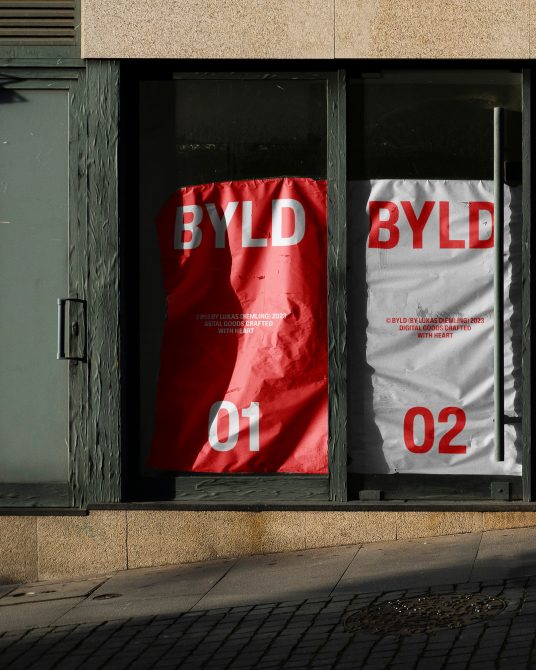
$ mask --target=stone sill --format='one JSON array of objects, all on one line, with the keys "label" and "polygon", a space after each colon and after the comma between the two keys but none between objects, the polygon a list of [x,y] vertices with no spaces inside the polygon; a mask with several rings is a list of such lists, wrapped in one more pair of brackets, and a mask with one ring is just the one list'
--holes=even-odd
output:
[{"label": "stone sill", "polygon": [[205,511],[266,512],[270,511],[289,512],[309,511],[330,512],[370,512],[409,511],[454,512],[529,512],[536,511],[536,502],[510,501],[491,500],[487,501],[439,500],[428,501],[412,500],[390,501],[351,501],[347,502],[313,501],[273,501],[267,500],[246,502],[242,501],[182,500],[180,501],[141,501],[89,504],[87,510],[162,511]]},{"label": "stone sill", "polygon": [[421,538],[536,526],[536,505],[532,503],[503,503],[490,501],[476,503],[458,502],[394,503],[302,503],[296,504],[269,502],[243,504],[215,502],[165,503],[121,503],[85,510],[20,508],[4,509],[0,518],[0,584],[79,578],[131,569],[235,558],[245,556],[396,540],[407,541]]},{"label": "stone sill", "polygon": [[375,512],[394,512],[398,511],[411,512],[536,512],[536,502],[508,501],[491,500],[487,501],[454,501],[436,500],[432,501],[412,500],[390,501],[351,501],[343,503],[324,501],[300,502],[284,501],[253,501],[249,502],[237,501],[141,501],[110,503],[93,503],[82,509],[75,508],[27,507],[0,507],[0,516],[86,516],[92,511],[207,511],[262,512],[278,511],[301,512]]},{"label": "stone sill", "polygon": [[88,509],[57,507],[12,507],[6,506],[4,507],[0,507],[0,516],[71,516],[75,517],[82,516],[86,516],[90,513]]}]

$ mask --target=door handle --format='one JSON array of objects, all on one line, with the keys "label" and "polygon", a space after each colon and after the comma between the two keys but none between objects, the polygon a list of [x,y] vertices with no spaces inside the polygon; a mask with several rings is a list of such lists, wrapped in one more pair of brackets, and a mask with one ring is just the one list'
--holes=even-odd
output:
[{"label": "door handle", "polygon": [[[58,317],[57,336],[57,360],[71,360],[85,362],[87,361],[87,336],[86,327],[87,301],[82,299],[74,298],[61,298],[57,300]],[[65,352],[65,329],[66,307],[67,303],[73,303],[81,306],[82,323],[81,326],[78,319],[73,319],[69,328],[70,337],[77,337],[81,335],[83,338],[82,346],[78,349],[82,353],[77,356],[72,356],[70,350],[67,356]]]}]

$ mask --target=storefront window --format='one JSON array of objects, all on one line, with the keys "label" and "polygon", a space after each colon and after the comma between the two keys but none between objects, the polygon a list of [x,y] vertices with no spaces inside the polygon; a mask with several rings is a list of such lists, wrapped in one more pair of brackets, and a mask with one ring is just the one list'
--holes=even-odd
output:
[{"label": "storefront window", "polygon": [[327,262],[326,239],[327,201],[327,85],[326,78],[190,76],[176,74],[168,81],[144,80],[139,83],[139,303],[140,331],[139,368],[140,472],[152,476],[190,472],[223,473],[302,473],[327,475]]},{"label": "storefront window", "polygon": [[[521,74],[510,72],[383,72],[354,79],[349,84],[349,118],[360,120],[349,124],[348,143],[349,203],[348,228],[350,253],[349,342],[349,415],[350,427],[349,472],[354,475],[357,489],[380,488],[385,497],[417,497],[418,492],[450,496],[454,490],[468,498],[489,495],[489,477],[510,483],[520,498],[522,443],[520,426],[521,396]],[[494,155],[494,110],[498,106],[505,110],[504,166],[505,190],[504,304],[505,440],[504,460],[497,460],[494,448],[494,268],[493,177]]]},{"label": "storefront window", "polygon": [[[297,74],[172,74],[168,68],[165,75],[140,77],[136,83],[138,162],[137,312],[139,340],[135,355],[139,381],[136,401],[139,443],[134,466],[136,476],[161,481],[188,473],[220,475],[328,474],[328,419],[347,406],[347,435],[330,433],[332,455],[347,438],[347,466],[351,499],[365,490],[385,499],[442,498],[490,498],[490,484],[503,483],[512,498],[520,498],[523,443],[521,432],[521,246],[522,217],[521,158],[522,74],[508,70],[387,70],[367,73],[348,68],[345,78],[309,72]],[[498,459],[494,447],[494,255],[494,108],[504,109],[503,155],[504,209],[504,460]],[[346,236],[348,245],[345,303],[348,311],[332,310],[336,279],[341,270],[338,245]],[[328,389],[328,351],[349,359],[337,373],[347,378],[347,399]],[[290,321],[294,330],[281,335]]]}]

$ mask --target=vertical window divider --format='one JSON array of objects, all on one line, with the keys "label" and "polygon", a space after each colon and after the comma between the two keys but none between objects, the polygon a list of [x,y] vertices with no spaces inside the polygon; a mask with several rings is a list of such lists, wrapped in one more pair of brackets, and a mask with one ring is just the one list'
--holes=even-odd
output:
[{"label": "vertical window divider", "polygon": [[533,366],[531,352],[531,305],[533,298],[533,292],[531,288],[532,239],[531,230],[531,202],[533,190],[533,178],[531,172],[532,147],[531,142],[531,69],[525,69],[521,72],[523,76],[522,93],[522,271],[522,377],[523,381],[522,392],[522,425],[523,447],[522,466],[523,500],[527,502],[535,499],[535,487],[536,477],[533,476],[534,460],[531,455],[531,432],[533,421],[533,415],[531,409],[531,387],[533,376],[532,370]]},{"label": "vertical window divider", "polygon": [[345,71],[339,70],[330,76],[328,82],[328,325],[329,383],[329,440],[328,444],[330,501],[345,502],[348,496],[347,489],[347,350],[346,341],[347,319],[347,296],[346,287],[347,265],[346,204],[346,86]]}]

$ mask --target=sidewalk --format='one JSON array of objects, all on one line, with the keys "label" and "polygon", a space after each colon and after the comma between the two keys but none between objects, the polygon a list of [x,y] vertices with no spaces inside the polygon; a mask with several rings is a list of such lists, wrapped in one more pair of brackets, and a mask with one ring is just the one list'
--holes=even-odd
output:
[{"label": "sidewalk", "polygon": [[[267,555],[171,567],[133,570],[79,581],[18,586],[0,586],[0,668],[26,669],[167,668],[195,669],[298,668],[430,668],[536,668],[536,527]],[[485,595],[498,612],[470,625],[424,632],[406,634],[377,632],[348,616],[364,607],[392,600],[434,594],[442,597],[431,604],[424,619],[432,622],[437,602],[443,607],[449,593]],[[450,626],[462,621],[459,606],[447,615]],[[485,606],[473,605],[473,618],[485,617]]]}]

